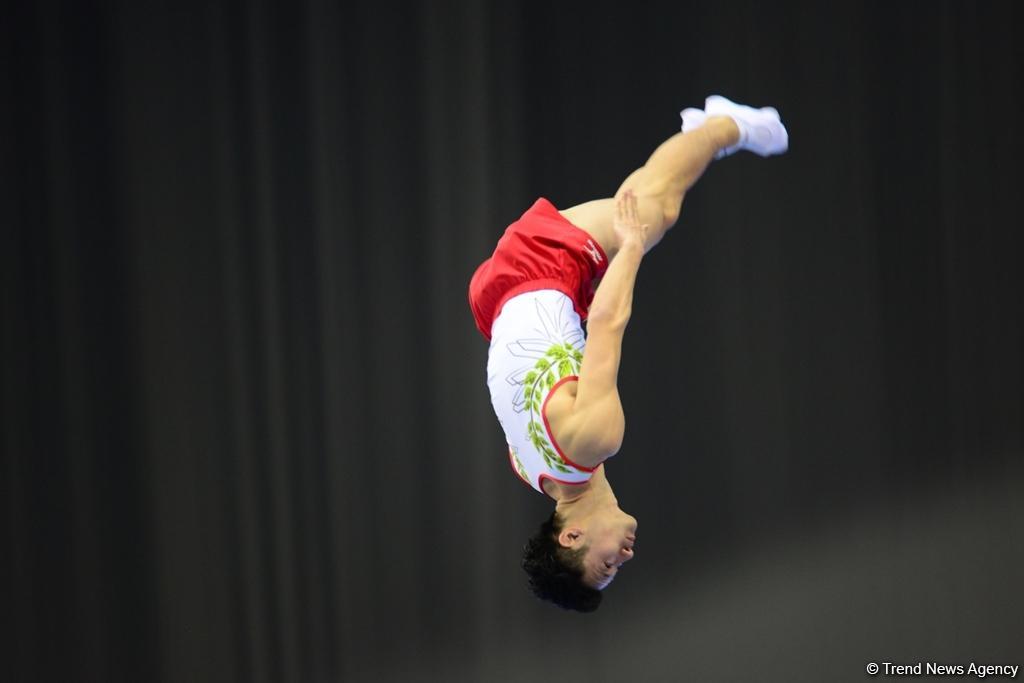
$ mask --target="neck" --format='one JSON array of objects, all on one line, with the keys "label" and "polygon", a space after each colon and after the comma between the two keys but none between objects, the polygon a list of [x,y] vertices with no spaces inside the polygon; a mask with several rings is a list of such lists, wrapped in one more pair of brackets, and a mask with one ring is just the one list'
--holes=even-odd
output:
[{"label": "neck", "polygon": [[545,491],[556,500],[556,511],[562,516],[586,514],[595,509],[610,506],[619,507],[613,491],[605,475],[603,464],[596,469],[588,482],[581,485],[563,485],[549,480],[545,480]]}]

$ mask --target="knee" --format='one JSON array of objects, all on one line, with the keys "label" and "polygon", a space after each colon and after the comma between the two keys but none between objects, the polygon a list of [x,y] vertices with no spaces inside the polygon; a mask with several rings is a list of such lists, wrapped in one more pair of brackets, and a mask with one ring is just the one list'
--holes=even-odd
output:
[{"label": "knee", "polygon": [[678,186],[670,182],[665,178],[648,173],[646,168],[641,168],[628,178],[619,189],[617,195],[626,189],[632,189],[638,197],[641,220],[649,225],[652,230],[662,233],[676,223],[679,217],[683,195]]},{"label": "knee", "polygon": [[662,200],[662,210],[663,228],[666,230],[672,227],[677,221],[680,215],[681,203],[681,198],[670,197]]},{"label": "knee", "polygon": [[682,197],[677,194],[670,192],[663,192],[651,198],[653,206],[652,214],[654,215],[654,219],[651,223],[652,228],[656,228],[662,233],[674,226],[679,218],[682,200]]},{"label": "knee", "polygon": [[652,246],[658,242],[667,230],[675,224],[679,218],[681,201],[679,197],[672,196],[667,192],[658,192],[639,196],[639,203],[640,220],[648,226],[648,234],[652,237],[649,246]]}]

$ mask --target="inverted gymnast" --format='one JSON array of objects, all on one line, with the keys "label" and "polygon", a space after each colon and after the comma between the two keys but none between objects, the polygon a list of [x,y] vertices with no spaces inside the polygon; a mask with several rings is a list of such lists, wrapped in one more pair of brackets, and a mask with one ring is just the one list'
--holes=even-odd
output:
[{"label": "inverted gymnast", "polygon": [[630,316],[636,275],[643,257],[677,221],[685,194],[713,160],[743,149],[765,156],[786,152],[789,137],[775,109],[746,107],[719,96],[710,96],[702,109],[684,109],[682,131],[660,144],[644,165],[626,178],[612,198],[593,200],[560,212],[543,197],[505,231],[492,256],[478,267],[469,286],[469,302],[479,330],[490,343],[486,376],[493,407],[505,434],[512,468],[526,484],[555,500],[555,510],[525,546],[522,564],[534,594],[567,609],[589,612],[598,608],[603,590],[613,581],[622,565],[634,557],[637,520],[620,509],[602,464],[621,449],[625,424],[617,384],[623,334]]}]

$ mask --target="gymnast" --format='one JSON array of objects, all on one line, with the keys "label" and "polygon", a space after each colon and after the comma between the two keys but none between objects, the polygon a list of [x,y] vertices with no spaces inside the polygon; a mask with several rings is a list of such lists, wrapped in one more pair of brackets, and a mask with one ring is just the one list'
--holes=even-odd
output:
[{"label": "gymnast", "polygon": [[688,108],[681,112],[683,130],[659,145],[644,165],[628,176],[612,198],[594,200],[560,211],[543,197],[505,231],[492,255],[478,267],[469,285],[469,301],[478,329],[489,342],[487,382],[494,410],[505,434],[511,468],[527,485],[555,500],[555,510],[525,546],[522,565],[534,595],[564,608],[588,613],[598,608],[604,590],[633,556],[638,520],[620,509],[602,463],[620,450],[626,424],[617,386],[622,340],[631,311],[635,280],[642,258],[677,220],[684,197],[712,161],[745,149],[766,157],[788,150],[788,134],[774,108],[751,108],[718,96],[709,96],[704,109]]}]

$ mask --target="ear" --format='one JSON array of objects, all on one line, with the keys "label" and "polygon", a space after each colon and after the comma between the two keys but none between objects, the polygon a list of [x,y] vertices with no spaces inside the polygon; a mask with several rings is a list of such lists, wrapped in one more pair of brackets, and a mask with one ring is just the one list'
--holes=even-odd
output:
[{"label": "ear", "polygon": [[561,531],[558,537],[558,541],[561,546],[568,548],[572,548],[578,546],[582,540],[585,534],[584,530],[577,526],[566,526]]}]

